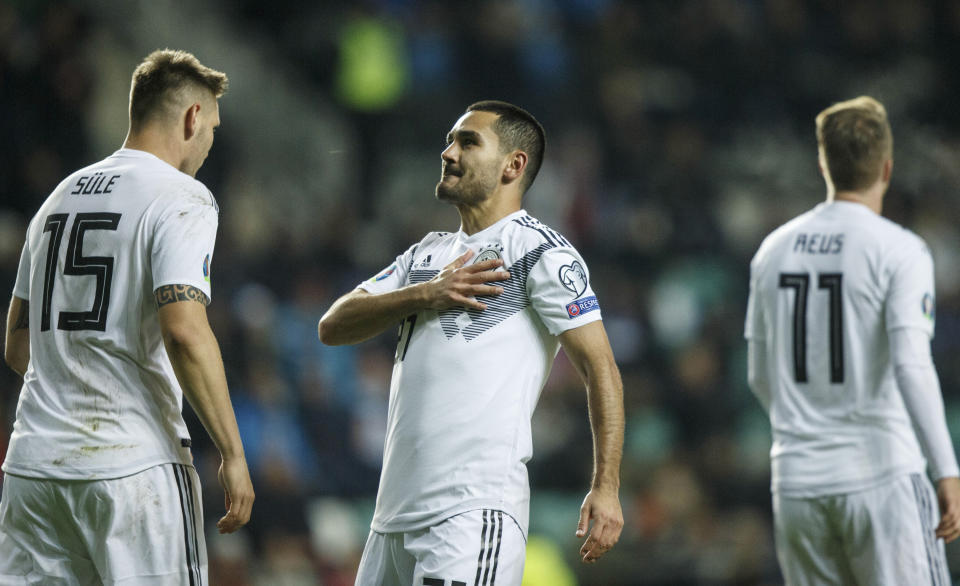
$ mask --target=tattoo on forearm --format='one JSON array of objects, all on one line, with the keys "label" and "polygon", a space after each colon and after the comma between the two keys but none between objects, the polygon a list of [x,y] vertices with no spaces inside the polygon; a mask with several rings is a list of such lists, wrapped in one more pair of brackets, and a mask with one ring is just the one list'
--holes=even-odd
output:
[{"label": "tattoo on forearm", "polygon": [[206,305],[210,302],[208,298],[200,289],[187,285],[165,285],[156,289],[155,294],[156,302],[158,308],[171,303],[182,301],[194,301]]},{"label": "tattoo on forearm", "polygon": [[11,331],[16,331],[22,329],[29,329],[29,300],[21,300],[19,312],[12,326]]}]

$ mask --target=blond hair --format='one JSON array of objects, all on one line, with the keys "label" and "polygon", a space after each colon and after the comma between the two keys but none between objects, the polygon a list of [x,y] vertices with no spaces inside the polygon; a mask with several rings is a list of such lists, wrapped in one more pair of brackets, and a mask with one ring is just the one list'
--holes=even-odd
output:
[{"label": "blond hair", "polygon": [[836,191],[861,191],[873,185],[879,178],[885,161],[892,158],[893,141],[891,129],[884,106],[872,97],[862,96],[834,104],[816,116],[816,133],[819,151],[826,166],[825,170]]},{"label": "blond hair", "polygon": [[209,91],[215,99],[221,97],[227,91],[228,81],[226,74],[202,65],[198,59],[190,53],[178,50],[163,49],[154,51],[146,57],[134,71],[131,84],[129,110],[131,129],[135,131],[148,121],[164,117],[177,115],[176,108],[179,104],[183,92],[199,89]]}]

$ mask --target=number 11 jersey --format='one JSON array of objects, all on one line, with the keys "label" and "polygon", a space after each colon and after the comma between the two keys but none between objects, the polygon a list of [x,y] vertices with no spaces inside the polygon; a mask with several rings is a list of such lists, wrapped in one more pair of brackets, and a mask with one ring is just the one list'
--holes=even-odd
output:
[{"label": "number 11 jersey", "polygon": [[856,202],[827,202],[783,225],[765,239],[751,263],[750,293],[745,328],[746,339],[764,344],[771,398],[770,415],[773,437],[771,453],[772,490],[794,497],[814,497],[866,489],[904,473],[924,473],[926,465],[895,378],[890,354],[888,333],[899,328],[915,328],[932,337],[934,326],[933,262],[923,239]]},{"label": "number 11 jersey", "polygon": [[190,285],[210,297],[209,273],[219,214],[211,193],[199,182],[151,154],[123,148],[104,160],[74,173],[58,185],[29,224],[13,295],[29,301],[30,362],[25,374],[9,448],[3,468],[6,473],[30,477],[68,479],[97,479],[123,477],[162,463],[191,464],[189,436],[181,414],[182,394],[162,341],[153,291],[164,285]]}]

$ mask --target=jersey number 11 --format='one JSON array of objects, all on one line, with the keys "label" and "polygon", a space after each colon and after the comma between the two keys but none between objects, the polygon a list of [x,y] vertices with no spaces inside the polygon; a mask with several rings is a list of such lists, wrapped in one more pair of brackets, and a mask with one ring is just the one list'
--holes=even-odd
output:
[{"label": "jersey number 11", "polygon": [[[807,299],[809,288],[810,275],[803,273],[780,273],[779,278],[779,287],[794,289],[793,336],[793,352],[795,379],[799,384],[808,382],[806,359],[806,347]],[[842,300],[842,273],[819,273],[818,278],[818,289],[827,289],[829,296],[829,316],[830,383],[844,383],[843,325]]]}]

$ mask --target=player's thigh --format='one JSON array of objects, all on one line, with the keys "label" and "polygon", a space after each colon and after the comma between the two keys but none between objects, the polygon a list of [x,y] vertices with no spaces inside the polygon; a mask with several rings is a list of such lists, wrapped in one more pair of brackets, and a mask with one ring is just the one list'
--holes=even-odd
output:
[{"label": "player's thigh", "polygon": [[467,512],[450,518],[424,531],[408,533],[404,535],[404,548],[417,559],[411,582],[415,586],[448,586],[487,585],[519,586],[522,580],[526,545],[523,533],[512,517],[501,511],[484,509]]},{"label": "player's thigh", "polygon": [[7,474],[4,478],[0,506],[0,585],[21,584],[82,585],[99,583],[87,549],[76,528],[75,517],[63,508],[63,492],[70,483],[46,479],[30,479]]},{"label": "player's thigh", "polygon": [[77,505],[90,520],[85,536],[88,541],[94,562],[105,584],[181,584],[200,585],[207,584],[207,557],[204,536],[199,479],[193,467],[179,464],[163,464],[130,476],[96,482],[75,494]]},{"label": "player's thigh", "polygon": [[844,504],[845,522],[843,526],[852,567],[858,582],[880,586],[906,584],[939,586],[950,584],[943,543],[935,538],[935,528],[939,522],[939,512],[935,492],[925,475],[904,475],[892,482],[867,490],[847,495]]},{"label": "player's thigh", "polygon": [[355,582],[355,586],[408,586],[400,578],[401,574],[408,576],[412,574],[412,570],[416,561],[402,549],[403,533],[380,533],[370,530],[362,555]]},{"label": "player's thigh", "polygon": [[778,561],[787,586],[809,586],[832,585],[840,586],[852,583],[849,565],[845,557],[840,537],[834,529],[828,502],[820,499],[790,498],[774,493],[773,501],[775,543]]}]

